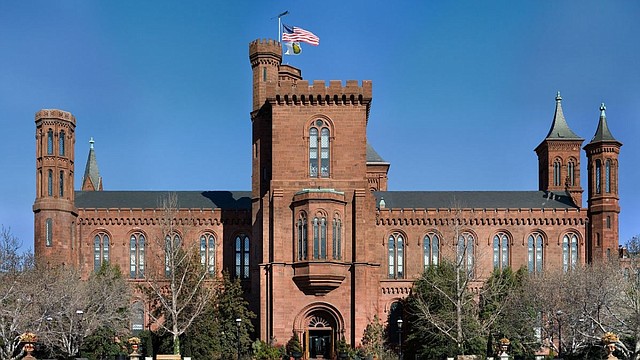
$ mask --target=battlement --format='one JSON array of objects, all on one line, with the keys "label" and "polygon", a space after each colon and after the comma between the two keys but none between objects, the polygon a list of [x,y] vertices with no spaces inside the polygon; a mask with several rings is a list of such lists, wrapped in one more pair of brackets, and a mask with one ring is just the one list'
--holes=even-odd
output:
[{"label": "battlement", "polygon": [[69,112],[61,110],[55,109],[42,109],[35,114],[35,120],[36,122],[40,120],[47,119],[57,119],[69,121],[75,125],[76,121],[75,117]]},{"label": "battlement", "polygon": [[282,50],[281,45],[278,41],[269,39],[258,39],[251,42],[249,46],[249,56],[252,67],[256,66],[259,62],[259,59],[262,58],[269,59],[276,62],[278,66],[281,62],[282,56]]},{"label": "battlement", "polygon": [[339,80],[330,80],[328,87],[325,81],[321,80],[315,80],[310,84],[308,80],[300,80],[296,81],[281,81],[277,84],[270,84],[266,87],[269,100],[279,104],[285,103],[288,104],[325,103],[344,104],[348,103],[353,104],[370,104],[372,97],[372,84],[371,80],[363,80],[361,86],[357,80],[347,80],[345,85]]}]

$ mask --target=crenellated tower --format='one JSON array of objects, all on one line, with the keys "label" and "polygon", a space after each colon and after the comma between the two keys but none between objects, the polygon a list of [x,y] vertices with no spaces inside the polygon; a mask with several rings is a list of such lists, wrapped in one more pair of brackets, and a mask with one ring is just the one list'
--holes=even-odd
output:
[{"label": "crenellated tower", "polygon": [[77,217],[77,211],[74,205],[74,152],[76,119],[71,113],[53,109],[44,109],[35,114],[36,134],[36,197],[33,207],[35,223],[34,227],[35,247],[34,251],[37,260],[46,258],[49,265],[69,264],[72,258],[72,252],[75,245],[75,221]]},{"label": "crenellated tower", "polygon": [[605,112],[606,108],[603,102],[600,108],[600,114],[598,126],[595,134],[591,141],[584,147],[587,155],[588,187],[588,210],[589,224],[588,239],[590,243],[590,253],[588,257],[589,262],[604,260],[617,257],[618,246],[619,242],[618,217],[620,211],[618,185],[618,158],[622,144],[612,136],[607,124]]},{"label": "crenellated tower", "polygon": [[575,134],[569,127],[563,113],[562,106],[562,98],[559,91],[556,97],[556,106],[553,121],[549,132],[543,141],[536,147],[535,152],[537,153],[539,164],[539,190],[548,192],[559,193],[565,193],[570,196],[574,204],[578,207],[582,207],[582,190],[580,180],[580,149],[584,139]]}]

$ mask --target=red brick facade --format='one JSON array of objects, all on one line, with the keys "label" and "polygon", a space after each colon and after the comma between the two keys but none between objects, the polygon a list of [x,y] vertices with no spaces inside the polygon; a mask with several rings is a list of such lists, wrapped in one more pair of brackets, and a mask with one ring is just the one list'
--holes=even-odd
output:
[{"label": "red brick facade", "polygon": [[[617,254],[618,240],[617,158],[621,144],[607,137],[588,144],[589,208],[583,208],[580,180],[580,137],[561,139],[551,133],[538,147],[540,191],[520,192],[387,192],[388,166],[367,143],[366,132],[372,97],[372,82],[304,81],[300,70],[283,64],[280,44],[271,40],[256,40],[249,45],[249,57],[253,73],[252,148],[252,188],[245,197],[225,192],[180,195],[211,199],[215,205],[189,205],[180,210],[180,219],[186,219],[181,236],[184,240],[197,242],[205,233],[215,238],[216,273],[225,269],[233,274],[245,265],[250,269],[244,284],[252,308],[257,314],[258,337],[283,343],[295,332],[302,338],[307,358],[314,355],[313,344],[324,344],[327,349],[343,336],[349,343],[358,344],[365,328],[375,315],[386,321],[394,303],[408,294],[413,280],[432,259],[455,258],[459,235],[464,234],[473,242],[475,276],[481,280],[498,264],[515,268],[532,266],[539,251],[542,268],[560,268],[573,260],[581,264],[605,257],[607,253]],[[135,281],[141,264],[132,262],[132,238],[143,234],[147,240],[158,236],[159,208],[132,200],[153,196],[147,192],[132,193],[92,191],[73,192],[75,118],[71,114],[56,110],[43,110],[36,115],[36,155],[35,250],[39,261],[76,266],[87,276],[103,258],[118,265]],[[145,271],[162,271],[162,247],[148,241],[144,250]],[[66,136],[64,155],[58,151],[56,138],[52,154],[48,154],[47,131]],[[556,119],[553,126],[568,130],[557,99]],[[596,192],[595,161],[600,160],[600,182],[610,181]],[[53,172],[52,189],[59,189],[60,173],[63,179],[63,193],[48,190],[48,171]],[[542,238],[541,250],[533,249],[529,241],[533,235]],[[99,234],[108,234],[108,245],[95,243]],[[248,240],[248,258],[242,253],[244,235]],[[434,236],[439,239],[438,247],[425,247]],[[605,180],[603,164],[610,166]]]}]

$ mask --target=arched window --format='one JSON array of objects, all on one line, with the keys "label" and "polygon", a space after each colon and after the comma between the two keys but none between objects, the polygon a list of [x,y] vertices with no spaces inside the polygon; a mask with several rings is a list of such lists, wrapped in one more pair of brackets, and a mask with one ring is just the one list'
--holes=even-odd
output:
[{"label": "arched window", "polygon": [[53,137],[53,130],[51,129],[50,128],[47,132],[47,155],[53,155],[53,144],[54,146]]},{"label": "arched window", "polygon": [[321,119],[317,119],[309,129],[309,169],[310,177],[317,177],[326,178],[330,176],[330,132],[328,123]]},{"label": "arched window", "polygon": [[313,221],[313,237],[314,235],[313,243],[313,259],[326,259],[326,252],[327,246],[326,242],[327,238],[327,226],[325,217],[315,217]]},{"label": "arched window", "polygon": [[131,323],[131,329],[133,334],[136,335],[140,333],[140,332],[144,330],[144,322],[145,318],[144,309],[144,303],[141,301],[137,301],[132,304]]},{"label": "arched window", "polygon": [[573,160],[570,160],[568,163],[568,170],[569,184],[570,186],[574,186],[575,184],[575,164]]},{"label": "arched window", "polygon": [[48,176],[47,181],[47,192],[48,196],[53,196],[53,172],[52,170],[48,170],[47,172]]},{"label": "arched window", "polygon": [[64,195],[64,171],[60,171],[59,176],[59,197],[63,197]]},{"label": "arched window", "polygon": [[200,236],[200,251],[201,265],[206,268],[209,275],[215,275],[216,269],[216,259],[215,238],[212,233],[207,233]]},{"label": "arched window", "polygon": [[493,241],[493,261],[494,269],[498,269],[503,270],[509,266],[509,238],[506,233],[500,232],[494,236]]},{"label": "arched window", "polygon": [[554,186],[561,186],[562,182],[561,175],[561,164],[559,160],[555,160],[553,164],[553,172]]},{"label": "arched window", "polygon": [[59,154],[60,156],[64,156],[65,154],[65,133],[64,131],[60,131],[59,136]]},{"label": "arched window", "polygon": [[596,194],[600,194],[601,192],[601,160],[597,158],[596,163],[595,184],[596,190]]},{"label": "arched window", "polygon": [[467,275],[472,279],[475,275],[474,269],[475,263],[475,256],[474,252],[475,238],[471,233],[465,232],[460,235],[458,239],[457,250],[457,262],[461,268],[466,269]]},{"label": "arched window", "polygon": [[605,163],[605,192],[610,194],[611,190],[611,162],[608,158]]},{"label": "arched window", "polygon": [[297,230],[298,234],[297,239],[298,239],[297,244],[297,260],[307,260],[307,248],[308,244],[307,237],[307,219],[305,214],[301,213],[298,220],[297,225]]},{"label": "arched window", "polygon": [[169,277],[172,273],[172,269],[176,266],[177,258],[179,254],[179,250],[181,246],[181,239],[179,235],[175,233],[165,235],[165,276]]},{"label": "arched window", "polygon": [[341,235],[342,233],[342,228],[341,219],[337,216],[333,219],[332,238],[332,251],[333,259],[337,260],[341,259],[342,239]]},{"label": "arched window", "polygon": [[235,252],[236,256],[235,261],[235,270],[236,276],[242,279],[248,279],[250,266],[249,261],[249,249],[250,241],[248,236],[244,234],[241,234],[235,237]]},{"label": "arched window", "polygon": [[45,244],[48,248],[52,246],[53,224],[52,218],[47,218],[45,221]]},{"label": "arched window", "polygon": [[404,278],[404,240],[403,235],[398,233],[394,233],[389,236],[388,241],[388,277],[392,279],[400,279]]},{"label": "arched window", "polygon": [[428,233],[423,240],[423,261],[425,269],[430,266],[437,266],[439,261],[439,254],[440,240],[438,235],[434,233]]},{"label": "arched window", "polygon": [[543,238],[541,234],[537,232],[529,235],[527,243],[528,247],[528,269],[529,273],[538,273],[542,272],[543,266]]},{"label": "arched window", "polygon": [[97,272],[99,271],[103,263],[109,262],[110,241],[109,237],[106,233],[100,232],[94,238],[94,271]]},{"label": "arched window", "polygon": [[130,279],[140,278],[144,278],[145,262],[145,236],[140,233],[133,233],[130,238]]},{"label": "arched window", "polygon": [[577,263],[578,253],[578,236],[574,233],[568,233],[563,236],[562,244],[563,262],[563,269],[565,272],[576,267]]}]

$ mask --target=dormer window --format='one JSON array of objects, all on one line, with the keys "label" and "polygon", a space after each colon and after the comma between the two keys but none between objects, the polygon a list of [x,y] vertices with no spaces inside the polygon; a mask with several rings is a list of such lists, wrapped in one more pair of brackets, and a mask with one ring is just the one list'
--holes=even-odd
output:
[{"label": "dormer window", "polygon": [[328,123],[324,120],[318,119],[313,123],[309,129],[309,171],[310,177],[321,178],[328,178],[330,175],[330,132]]}]

